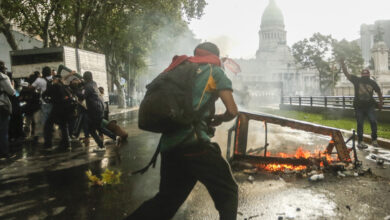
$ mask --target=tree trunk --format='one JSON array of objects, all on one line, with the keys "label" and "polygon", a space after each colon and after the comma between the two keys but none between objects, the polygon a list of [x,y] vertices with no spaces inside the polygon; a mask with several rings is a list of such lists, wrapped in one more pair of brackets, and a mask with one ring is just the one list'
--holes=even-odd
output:
[{"label": "tree trunk", "polygon": [[43,42],[43,47],[45,48],[49,47],[49,42],[50,38],[49,33],[49,24],[53,13],[57,6],[57,3],[53,3],[53,4],[50,9],[47,13],[44,20],[43,25],[43,32],[42,36]]},{"label": "tree trunk", "polygon": [[128,80],[128,95],[131,99],[132,101],[131,106],[134,106],[135,104],[135,80],[132,78]]},{"label": "tree trunk", "polygon": [[113,59],[111,63],[109,59],[107,59],[108,63],[109,71],[111,73],[113,82],[115,85],[117,89],[116,92],[118,96],[118,108],[125,108],[126,106],[125,93],[123,88],[121,84],[120,83],[120,76],[118,68],[117,69],[118,65],[115,62],[113,57]]},{"label": "tree trunk", "polygon": [[126,107],[125,98],[125,94],[123,89],[119,81],[120,77],[118,72],[116,72],[112,75],[114,75],[113,79],[117,89],[118,101],[118,108],[124,108]]},{"label": "tree trunk", "polygon": [[0,32],[2,32],[5,36],[8,43],[12,49],[13,50],[18,50],[18,46],[14,37],[12,33],[11,26],[11,25],[7,19],[3,14],[0,8]]}]

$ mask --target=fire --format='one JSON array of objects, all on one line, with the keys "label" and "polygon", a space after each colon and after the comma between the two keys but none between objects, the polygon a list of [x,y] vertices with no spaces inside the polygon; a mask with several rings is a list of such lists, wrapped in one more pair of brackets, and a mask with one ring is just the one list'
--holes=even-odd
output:
[{"label": "fire", "polygon": [[[301,147],[299,147],[294,154],[289,154],[280,152],[275,155],[273,155],[269,152],[267,152],[266,157],[270,157],[293,158],[299,159],[320,158],[326,158],[326,160],[330,165],[334,160],[335,162],[335,158],[333,158],[328,154],[323,151],[317,150],[313,153],[307,150],[305,150]],[[297,165],[285,164],[275,163],[272,163],[268,164],[259,164],[259,168],[269,171],[273,172],[278,171],[282,171],[289,170],[298,171],[307,169],[307,165]],[[324,162],[320,162],[320,166],[324,166]]]},{"label": "fire", "polygon": [[260,169],[261,168],[268,171],[274,172],[279,171],[283,171],[287,169],[288,170],[293,170],[297,171],[304,170],[308,167],[304,165],[293,166],[295,165],[283,164],[276,164],[272,163],[274,164],[260,165]]}]

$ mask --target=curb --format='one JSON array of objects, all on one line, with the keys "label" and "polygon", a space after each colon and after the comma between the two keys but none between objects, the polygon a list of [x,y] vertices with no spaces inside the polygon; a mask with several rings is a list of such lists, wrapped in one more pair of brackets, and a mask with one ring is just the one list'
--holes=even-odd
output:
[{"label": "curb", "polygon": [[[390,140],[388,139],[378,137],[377,139],[378,143],[381,148],[389,149],[390,151]],[[340,129],[339,130],[342,132],[343,136],[347,136],[348,137],[352,136],[353,132],[351,131]],[[363,135],[363,141],[367,143],[372,143],[371,136],[367,135]],[[357,141],[357,136],[356,139]],[[339,128],[335,128],[337,129]]]}]

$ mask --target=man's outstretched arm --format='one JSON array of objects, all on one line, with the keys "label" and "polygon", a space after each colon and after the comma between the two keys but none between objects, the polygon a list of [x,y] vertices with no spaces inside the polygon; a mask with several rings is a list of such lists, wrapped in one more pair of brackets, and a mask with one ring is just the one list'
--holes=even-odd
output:
[{"label": "man's outstretched arm", "polygon": [[346,67],[344,59],[343,58],[340,62],[342,69],[344,74],[348,80],[351,80],[351,76],[349,72],[348,71],[347,67]]},{"label": "man's outstretched arm", "polygon": [[211,123],[212,126],[217,126],[221,124],[223,122],[229,121],[235,118],[238,113],[238,109],[233,97],[232,92],[231,90],[222,90],[218,92],[218,94],[226,108],[226,110],[224,114],[221,114],[215,115],[213,120]]}]

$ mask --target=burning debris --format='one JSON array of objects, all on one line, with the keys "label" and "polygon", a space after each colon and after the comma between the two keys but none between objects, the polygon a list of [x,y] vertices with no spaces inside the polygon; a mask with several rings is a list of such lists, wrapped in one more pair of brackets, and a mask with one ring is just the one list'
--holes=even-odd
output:
[{"label": "burning debris", "polygon": [[[337,159],[330,156],[332,155],[327,154],[318,150],[313,153],[300,147],[296,150],[295,154],[279,153],[275,155],[271,155],[271,153],[267,151],[266,157],[273,158],[281,158],[280,160],[275,163],[259,164],[258,167],[264,170],[275,172],[276,171],[288,172],[289,171],[300,171],[305,170],[312,167],[315,168],[327,166]],[[290,162],[288,163],[283,163],[283,161]],[[307,159],[307,162],[302,162]],[[288,159],[286,160],[281,159],[283,158]],[[306,164],[299,164],[304,163]]]},{"label": "burning debris", "polygon": [[[240,112],[235,126],[229,130],[229,134],[227,156],[232,163],[232,167],[239,170],[244,170],[244,173],[250,175],[248,181],[253,182],[253,175],[258,172],[271,172],[281,174],[296,174],[313,182],[323,180],[325,177],[324,173],[328,172],[332,172],[341,177],[365,175],[370,170],[363,170],[361,166],[361,162],[358,160],[354,141],[355,133],[345,142],[340,130],[300,121],[293,120],[265,114],[257,114]],[[267,123],[271,123],[304,131],[330,136],[331,140],[325,150],[318,150],[312,151],[306,150],[300,147],[292,154],[282,152],[276,153],[272,153],[268,150],[269,146],[267,136],[268,134]],[[263,147],[247,150],[249,125],[249,120],[263,121],[265,138]],[[234,144],[232,157],[230,157],[230,143]],[[347,148],[346,144],[351,140],[353,148]],[[235,131],[234,140],[232,143],[231,137]],[[349,155],[353,153],[352,157]]]}]

